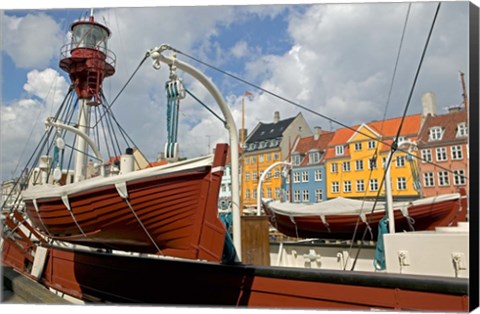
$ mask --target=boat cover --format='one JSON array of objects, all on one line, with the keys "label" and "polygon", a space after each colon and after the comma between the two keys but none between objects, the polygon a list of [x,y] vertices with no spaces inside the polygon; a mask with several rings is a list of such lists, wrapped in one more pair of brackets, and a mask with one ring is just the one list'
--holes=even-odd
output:
[{"label": "boat cover", "polygon": [[[274,201],[270,199],[262,199],[263,204],[277,214],[293,217],[312,216],[345,215],[353,215],[366,214],[372,211],[375,202],[351,199],[340,197],[317,203],[309,204],[284,202]],[[412,202],[394,202],[393,206],[395,210],[400,210],[406,214],[409,207],[413,206],[433,204],[434,203],[460,198],[460,193],[454,193],[452,194],[448,194],[416,200]],[[378,202],[375,206],[375,212],[385,211],[385,202]]]}]

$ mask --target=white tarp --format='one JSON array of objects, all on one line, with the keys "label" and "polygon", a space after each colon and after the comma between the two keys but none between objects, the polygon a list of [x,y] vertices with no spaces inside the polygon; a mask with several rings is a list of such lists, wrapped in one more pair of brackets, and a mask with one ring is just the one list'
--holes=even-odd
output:
[{"label": "white tarp", "polygon": [[[263,199],[263,203],[273,211],[278,214],[292,217],[311,216],[344,215],[352,215],[371,212],[375,202],[350,199],[341,197],[317,203],[309,204],[282,202]],[[406,215],[408,206],[432,204],[437,202],[461,198],[459,193],[454,193],[452,194],[443,195],[421,199],[411,202],[395,202],[393,206],[395,210],[402,210]],[[385,211],[385,201],[377,202],[375,208],[375,212]]]}]

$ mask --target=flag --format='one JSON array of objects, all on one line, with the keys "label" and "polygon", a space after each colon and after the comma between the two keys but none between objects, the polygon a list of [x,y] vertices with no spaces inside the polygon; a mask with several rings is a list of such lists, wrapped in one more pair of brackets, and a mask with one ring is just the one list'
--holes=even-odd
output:
[{"label": "flag", "polygon": [[244,96],[250,99],[251,100],[254,96],[254,94],[248,91],[247,90],[244,94]]}]

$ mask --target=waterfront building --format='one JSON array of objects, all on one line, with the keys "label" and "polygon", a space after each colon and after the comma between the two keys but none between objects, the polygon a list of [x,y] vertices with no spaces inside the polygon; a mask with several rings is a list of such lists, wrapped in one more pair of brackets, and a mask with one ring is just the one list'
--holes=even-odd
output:
[{"label": "waterfront building", "polygon": [[[295,143],[301,138],[314,135],[301,113],[297,114],[296,116],[281,120],[279,112],[275,112],[273,121],[269,123],[260,122],[247,137],[244,146],[242,157],[241,189],[242,189],[241,198],[242,206],[247,207],[256,206],[257,200],[257,189],[260,177],[269,166],[277,162],[282,161],[289,160],[290,153]],[[274,167],[267,176],[262,186],[262,191],[263,197],[268,198],[279,199],[281,195],[281,167]]]},{"label": "waterfront building", "polygon": [[425,122],[419,134],[418,146],[421,158],[420,169],[420,176],[422,185],[421,192],[422,196],[425,197],[457,192],[459,188],[465,188],[468,194],[468,184],[467,180],[468,172],[469,151],[468,142],[468,130],[467,111],[462,107],[451,107],[447,114],[437,115],[433,112],[426,117]]},{"label": "waterfront building", "polygon": [[[385,170],[385,166],[392,144],[396,138],[400,124],[402,126],[398,141],[415,141],[419,132],[422,120],[421,114],[407,116],[403,119],[399,117],[390,119],[365,123],[348,128],[341,128],[336,131],[326,150],[325,159],[327,198],[345,197],[350,198],[375,198],[379,193],[384,196],[384,190],[382,184]],[[407,158],[408,153],[397,151],[392,158],[391,165],[392,195],[397,199],[410,199],[418,197],[418,164],[416,158]],[[410,153],[416,155],[416,151]]]},{"label": "waterfront building", "polygon": [[291,175],[288,177],[289,187],[287,194],[291,202],[302,203],[316,203],[327,199],[325,166],[324,164],[325,150],[335,133],[334,132],[322,131],[319,127],[315,127],[313,136],[301,138],[295,148],[291,155],[292,168]]}]

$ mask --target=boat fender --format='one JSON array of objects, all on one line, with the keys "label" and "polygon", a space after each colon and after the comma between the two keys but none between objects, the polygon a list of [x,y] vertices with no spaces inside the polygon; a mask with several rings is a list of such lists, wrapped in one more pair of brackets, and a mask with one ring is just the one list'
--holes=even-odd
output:
[{"label": "boat fender", "polygon": [[320,218],[322,221],[322,222],[326,228],[329,233],[331,233],[331,229],[329,228],[329,224],[326,220],[326,217],[323,215],[321,215]]},{"label": "boat fender", "polygon": [[388,218],[389,217],[385,216],[379,221],[378,228],[378,236],[376,248],[375,255],[373,263],[375,268],[377,271],[381,270],[385,270],[386,266],[385,253],[384,242],[383,237],[384,239],[384,234],[388,234]]},{"label": "boat fender", "polygon": [[126,182],[115,183],[115,187],[117,191],[117,192],[121,198],[126,199],[128,199],[128,192],[126,184]]}]

